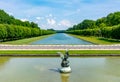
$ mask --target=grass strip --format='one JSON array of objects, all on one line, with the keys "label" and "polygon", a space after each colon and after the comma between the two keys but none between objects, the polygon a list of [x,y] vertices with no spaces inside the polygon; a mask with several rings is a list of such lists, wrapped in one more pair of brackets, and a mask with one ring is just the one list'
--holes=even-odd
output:
[{"label": "grass strip", "polygon": [[43,36],[42,36],[30,38],[23,39],[11,41],[4,42],[0,42],[0,44],[7,44],[16,45],[20,45],[29,44],[35,41],[43,39],[48,37],[52,35],[45,35]]},{"label": "grass strip", "polygon": [[120,41],[109,39],[104,39],[99,37],[91,36],[82,36],[78,35],[68,34],[70,35],[77,38],[82,39],[86,41],[90,42],[94,44],[106,45],[115,44],[120,44]]},{"label": "grass strip", "polygon": [[[63,50],[0,50],[0,56],[29,56],[27,57],[32,56],[60,56],[56,53],[59,52],[65,53],[65,51]],[[69,50],[70,56],[120,56],[120,50]]]}]

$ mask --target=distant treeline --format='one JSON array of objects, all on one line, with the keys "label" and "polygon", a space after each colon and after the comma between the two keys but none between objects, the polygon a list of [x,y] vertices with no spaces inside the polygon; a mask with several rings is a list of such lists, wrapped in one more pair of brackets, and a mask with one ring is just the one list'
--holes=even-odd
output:
[{"label": "distant treeline", "polygon": [[97,36],[107,38],[120,39],[120,12],[114,12],[116,13],[111,13],[105,17],[95,20],[97,21],[91,20],[87,20],[87,19],[76,25],[75,25],[67,30],[67,33],[70,33],[78,35],[91,36]]},{"label": "distant treeline", "polygon": [[34,37],[44,35],[55,33],[55,31],[50,30],[46,30],[40,29],[36,23],[27,21],[23,22],[21,20],[17,19],[16,20],[13,16],[9,16],[7,13],[2,10],[0,10],[0,41],[2,41],[15,40],[20,39]]}]

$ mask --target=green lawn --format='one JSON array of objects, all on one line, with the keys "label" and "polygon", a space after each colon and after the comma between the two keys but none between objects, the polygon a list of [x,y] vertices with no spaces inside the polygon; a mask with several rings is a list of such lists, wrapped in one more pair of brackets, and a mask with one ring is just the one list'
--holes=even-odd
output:
[{"label": "green lawn", "polygon": [[5,44],[18,45],[29,44],[33,42],[41,39],[46,38],[52,35],[46,35],[37,37],[22,39],[13,41],[1,42],[0,44]]},{"label": "green lawn", "polygon": [[[27,57],[32,56],[60,56],[56,53],[59,52],[65,53],[65,51],[63,50],[0,50],[0,56],[29,56]],[[73,56],[120,56],[120,50],[69,50],[70,55]]]},{"label": "green lawn", "polygon": [[106,45],[113,44],[120,44],[120,41],[111,39],[105,39],[93,36],[87,36],[89,37],[85,36],[80,36],[78,35],[68,34],[74,37],[88,41],[95,44],[105,45],[106,43]]}]

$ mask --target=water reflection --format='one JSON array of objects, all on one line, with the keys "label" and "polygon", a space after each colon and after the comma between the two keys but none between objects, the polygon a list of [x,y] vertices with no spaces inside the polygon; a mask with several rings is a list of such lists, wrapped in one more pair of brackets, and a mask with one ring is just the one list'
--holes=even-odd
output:
[{"label": "water reflection", "polygon": [[113,75],[118,77],[119,75],[120,77],[120,58],[119,57],[115,58],[117,57],[113,58],[106,58],[106,72],[108,75],[112,75],[113,77]]},{"label": "water reflection", "polygon": [[92,43],[85,41],[81,39],[76,38],[68,35],[64,33],[58,33],[54,34],[54,35],[44,39],[36,41],[30,44],[33,44],[31,45],[42,44],[47,44],[45,45],[50,44],[59,44],[60,45],[65,44],[71,44],[69,45],[74,44],[78,44],[82,45],[80,44],[88,45],[92,45]]},{"label": "water reflection", "polygon": [[3,68],[6,63],[9,62],[10,58],[8,57],[0,57],[0,69]]},{"label": "water reflection", "polygon": [[69,82],[69,79],[70,73],[61,73],[61,82]]},{"label": "water reflection", "polygon": [[0,82],[120,82],[120,57],[114,58],[70,58],[72,70],[72,73],[62,74],[64,73],[59,73],[59,68],[58,70],[59,64],[59,58],[18,58],[0,57]]}]

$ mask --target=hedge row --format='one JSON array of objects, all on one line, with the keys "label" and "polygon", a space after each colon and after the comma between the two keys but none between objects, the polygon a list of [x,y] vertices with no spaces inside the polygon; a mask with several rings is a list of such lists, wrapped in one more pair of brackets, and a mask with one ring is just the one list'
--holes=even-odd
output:
[{"label": "hedge row", "polygon": [[55,32],[52,31],[44,30],[42,30],[39,28],[33,28],[29,27],[28,29],[28,27],[20,26],[10,25],[4,24],[0,24],[0,41],[4,41],[13,40],[25,38],[35,37],[38,36],[50,34]]},{"label": "hedge row", "polygon": [[75,30],[67,31],[67,33],[76,34],[77,35],[90,36],[95,36],[108,38],[119,39],[120,39],[120,25],[116,25],[118,26],[106,27],[101,28],[89,29],[79,30]]}]

